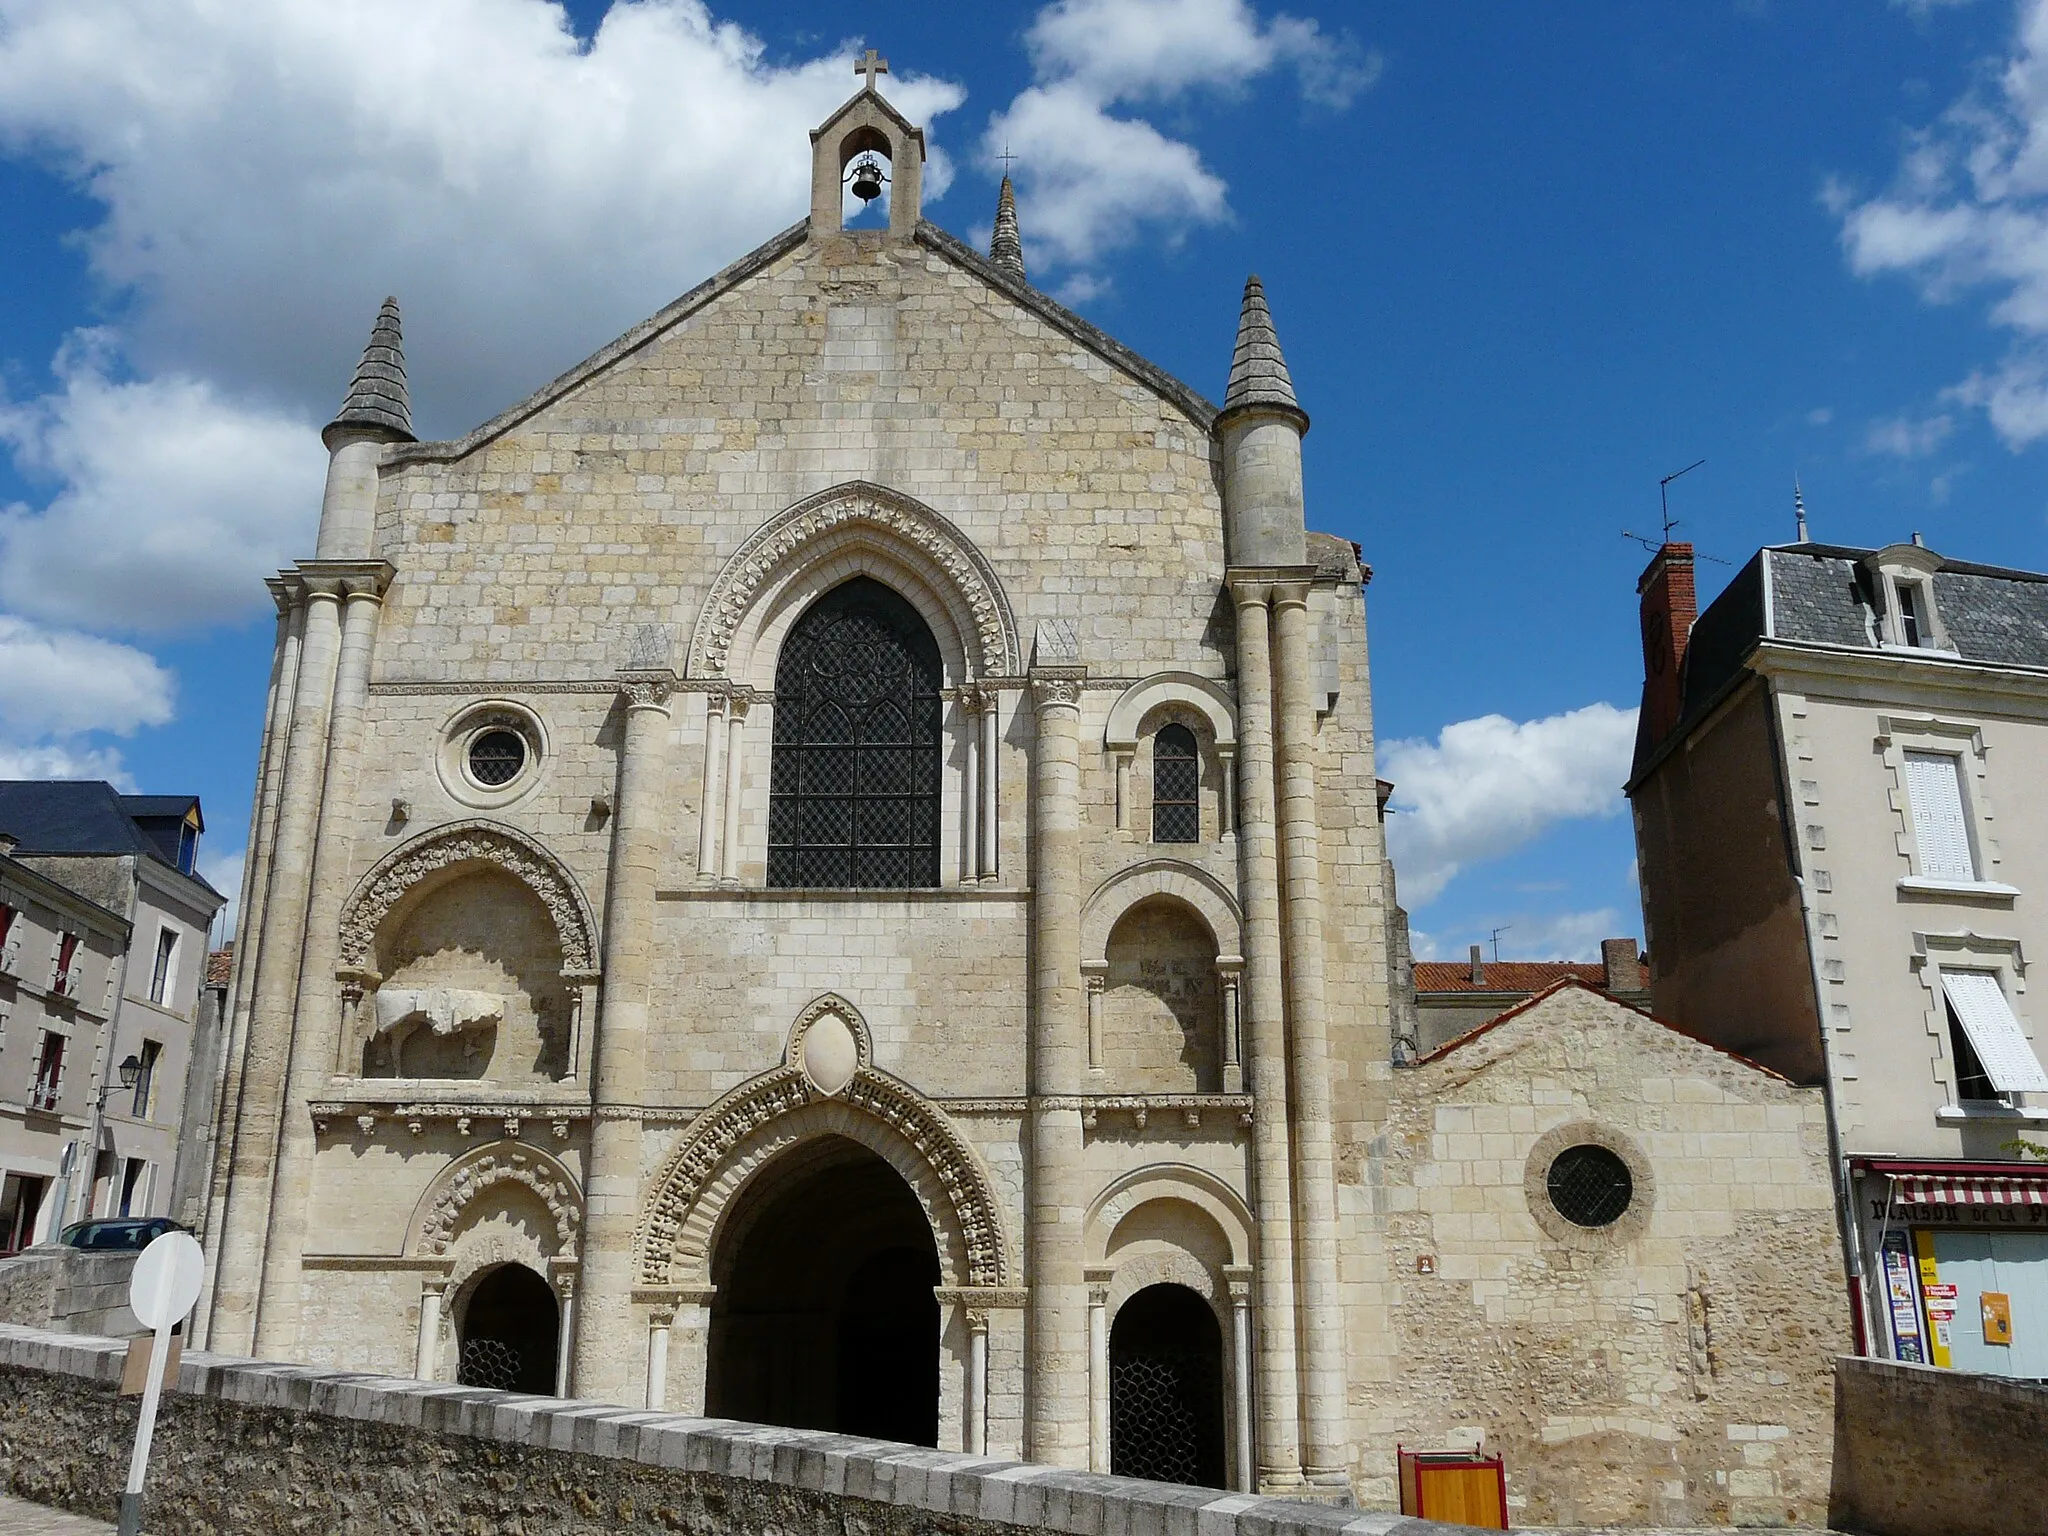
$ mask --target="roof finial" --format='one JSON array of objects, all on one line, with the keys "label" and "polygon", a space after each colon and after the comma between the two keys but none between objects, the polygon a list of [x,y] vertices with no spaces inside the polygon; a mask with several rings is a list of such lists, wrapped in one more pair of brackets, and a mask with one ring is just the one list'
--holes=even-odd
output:
[{"label": "roof finial", "polygon": [[876,50],[870,48],[865,51],[864,57],[857,59],[854,66],[855,73],[865,77],[864,91],[876,92],[876,76],[889,72],[889,66],[887,60],[881,57]]},{"label": "roof finial", "polygon": [[[1024,281],[1027,277],[1011,179],[1006,171],[1001,183],[998,207],[989,248],[989,256],[992,263]],[[1003,158],[1007,162],[1011,157],[1006,147]]]},{"label": "roof finial", "polygon": [[332,448],[331,436],[339,431],[382,435],[393,441],[416,441],[411,424],[402,345],[399,304],[394,296],[385,298],[343,404],[322,435]]},{"label": "roof finial", "polygon": [[1796,541],[1802,544],[1809,542],[1809,533],[1807,520],[1799,478],[1795,472],[1795,495]]},{"label": "roof finial", "polygon": [[1224,412],[1251,407],[1277,408],[1300,416],[1302,430],[1306,431],[1307,419],[1298,402],[1271,317],[1260,278],[1254,273],[1246,281],[1231,371],[1223,403]]}]

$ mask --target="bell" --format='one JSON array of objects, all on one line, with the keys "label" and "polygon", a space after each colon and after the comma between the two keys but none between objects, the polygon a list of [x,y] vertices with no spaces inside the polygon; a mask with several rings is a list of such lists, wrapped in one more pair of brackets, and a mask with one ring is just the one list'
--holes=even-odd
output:
[{"label": "bell", "polygon": [[883,178],[880,165],[871,158],[856,164],[850,189],[865,205],[881,195]]}]

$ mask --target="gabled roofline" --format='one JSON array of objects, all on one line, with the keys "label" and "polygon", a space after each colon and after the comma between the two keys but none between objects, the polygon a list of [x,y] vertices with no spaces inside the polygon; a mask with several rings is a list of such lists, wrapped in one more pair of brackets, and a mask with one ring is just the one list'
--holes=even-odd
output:
[{"label": "gabled roofline", "polygon": [[[547,384],[460,438],[390,445],[379,460],[383,466],[454,461],[475,452],[619,361],[808,242],[809,218],[792,225],[692,289]],[[1198,392],[929,221],[919,221],[916,241],[982,280],[1124,374],[1173,404],[1204,432],[1212,431],[1219,410]]]},{"label": "gabled roofline", "polygon": [[814,144],[832,130],[835,125],[871,96],[881,112],[893,122],[906,136],[917,144],[921,159],[927,154],[923,128],[913,123],[878,90],[864,85],[858,89],[820,125],[809,132],[810,141]]},{"label": "gabled roofline", "polygon": [[1530,1010],[1567,988],[1586,991],[1618,1007],[1639,1015],[1666,1030],[1710,1049],[1764,1075],[1796,1087],[1802,1085],[1751,1058],[1732,1051],[1681,1026],[1659,1017],[1648,1010],[1626,1002],[1575,977],[1565,977],[1529,997],[1521,1003],[1420,1057],[1412,1065],[1418,1067],[1433,1063]]},{"label": "gabled roofline", "polygon": [[473,453],[605,369],[802,245],[808,237],[809,219],[804,218],[704,281],[561,375],[461,438],[392,445],[380,458],[383,466],[451,461]]},{"label": "gabled roofline", "polygon": [[919,221],[917,241],[960,266],[1044,320],[1067,337],[1177,406],[1194,424],[1206,431],[1213,431],[1218,408],[1190,386],[1128,348],[1058,302],[997,265],[953,235],[928,221]]}]

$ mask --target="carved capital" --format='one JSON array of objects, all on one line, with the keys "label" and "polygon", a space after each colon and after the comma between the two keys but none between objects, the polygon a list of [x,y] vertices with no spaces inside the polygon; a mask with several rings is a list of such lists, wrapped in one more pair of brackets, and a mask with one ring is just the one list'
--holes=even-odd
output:
[{"label": "carved capital", "polygon": [[1070,675],[1052,675],[1036,673],[1030,678],[1035,707],[1041,713],[1063,708],[1078,710],[1083,690],[1083,678]]},{"label": "carved capital", "polygon": [[651,671],[622,673],[618,680],[620,695],[629,709],[667,709],[677,681],[673,671]]}]

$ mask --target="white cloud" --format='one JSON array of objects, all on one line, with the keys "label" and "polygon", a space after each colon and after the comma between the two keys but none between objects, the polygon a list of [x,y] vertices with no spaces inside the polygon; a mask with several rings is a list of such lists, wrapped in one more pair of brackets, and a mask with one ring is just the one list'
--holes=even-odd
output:
[{"label": "white cloud", "polygon": [[1909,459],[1924,457],[1936,451],[1953,433],[1954,423],[1952,416],[1942,414],[1915,419],[1904,415],[1874,422],[1868,428],[1864,442],[1865,452]]},{"label": "white cloud", "polygon": [[[324,417],[338,402],[381,297],[396,292],[404,305],[416,416],[427,434],[454,434],[495,413],[807,210],[810,130],[856,89],[851,41],[808,60],[775,65],[751,33],[714,20],[703,0],[621,0],[582,47],[558,5],[539,0],[269,0],[255,8],[185,0],[0,0],[0,145],[65,171],[106,213],[84,239],[95,273],[134,305],[123,326],[145,371],[172,369]],[[959,86],[906,74],[886,84],[894,104],[927,126],[965,98]],[[925,170],[928,199],[944,192],[948,166],[938,152]]]},{"label": "white cloud", "polygon": [[45,629],[17,615],[0,614],[0,740],[27,742],[45,736],[64,738],[95,730],[129,736],[139,727],[167,722],[174,712],[175,683],[172,675],[146,654],[115,642],[73,632]]},{"label": "white cloud", "polygon": [[1633,746],[1636,711],[1599,703],[1524,723],[1493,714],[1445,726],[1435,742],[1411,738],[1385,744],[1380,771],[1397,785],[1388,836],[1404,905],[1419,909],[1435,899],[1462,868],[1510,853],[1562,820],[1617,815]]},{"label": "white cloud", "polygon": [[[1021,217],[1032,258],[1084,267],[1113,250],[1136,242],[1148,226],[1176,239],[1190,227],[1228,220],[1227,189],[1192,145],[1114,107],[1171,102],[1196,89],[1239,91],[1246,82],[1284,67],[1295,70],[1300,95],[1314,105],[1341,110],[1377,80],[1382,62],[1345,34],[1325,35],[1315,22],[1282,15],[1265,22],[1245,0],[1064,0],[1040,10],[1025,36],[1034,64],[1035,81],[991,120],[982,145],[986,158],[1008,148],[1020,157]],[[1070,278],[1069,289],[1094,295],[1100,282],[1089,278],[1077,289]]]},{"label": "white cloud", "polygon": [[11,746],[0,741],[0,779],[81,779],[106,780],[123,792],[134,792],[136,785],[117,750],[106,748],[79,749],[49,742],[25,746]]},{"label": "white cloud", "polygon": [[1608,938],[1632,936],[1640,924],[1637,918],[1625,916],[1615,907],[1594,910],[1541,915],[1516,914],[1507,925],[1494,924],[1464,940],[1447,934],[1411,935],[1416,959],[1463,960],[1468,957],[1470,942],[1480,942],[1484,958],[1492,958],[1491,927],[1501,927],[1499,951],[1500,960],[1599,961],[1601,941]]},{"label": "white cloud", "polygon": [[38,617],[101,628],[160,632],[242,619],[268,606],[261,579],[311,547],[326,457],[313,428],[300,417],[231,403],[207,382],[180,375],[120,383],[111,378],[111,342],[104,332],[85,332],[69,341],[55,365],[63,388],[29,405],[0,407],[0,436],[23,471],[61,481],[57,495],[39,511],[20,505],[0,509],[0,602]]},{"label": "white cloud", "polygon": [[[1993,85],[1974,90],[1909,141],[1893,188],[1860,203],[1833,183],[1823,189],[1823,200],[1842,219],[1842,239],[1851,268],[1861,276],[1895,272],[1913,276],[1930,302],[1947,302],[1970,290],[1986,290],[1994,297],[1989,318],[2014,336],[2006,358],[1948,391],[1946,397],[1983,408],[1999,435],[2014,449],[2048,436],[2048,0],[2022,0],[2013,50]],[[1926,12],[1928,0],[1908,6]]]},{"label": "white cloud", "polygon": [[223,943],[233,938],[237,932],[239,915],[239,900],[246,858],[246,848],[238,848],[219,853],[202,849],[197,862],[198,874],[216,889],[229,898],[213,937],[214,944]]}]

